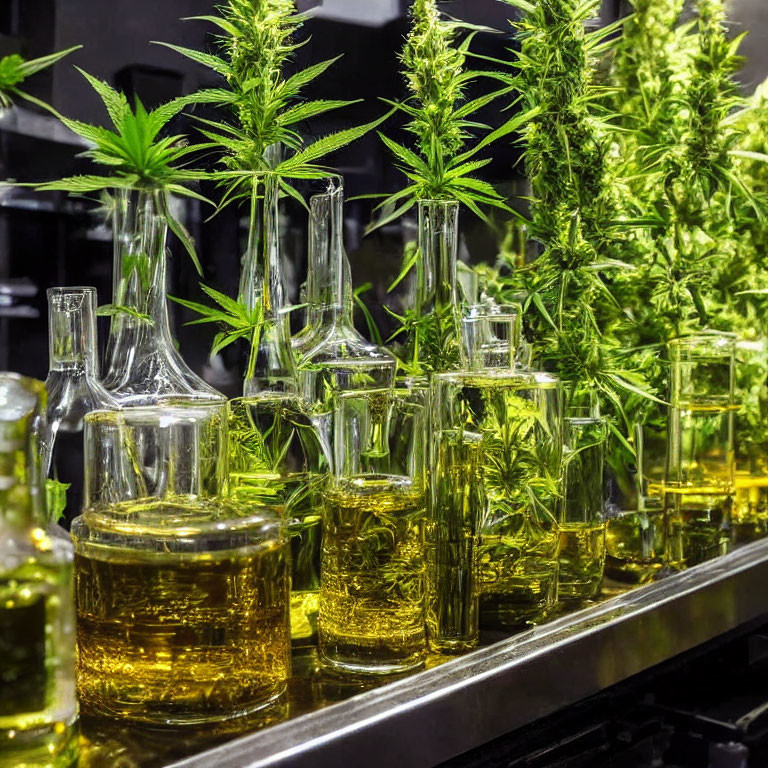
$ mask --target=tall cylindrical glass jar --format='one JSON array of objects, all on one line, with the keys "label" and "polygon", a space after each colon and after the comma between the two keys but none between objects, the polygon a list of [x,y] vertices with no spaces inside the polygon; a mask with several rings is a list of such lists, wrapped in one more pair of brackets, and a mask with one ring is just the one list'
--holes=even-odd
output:
[{"label": "tall cylindrical glass jar", "polygon": [[677,568],[695,565],[727,551],[731,541],[730,519],[734,493],[735,456],[734,451],[734,376],[736,339],[732,334],[710,333],[673,340],[669,345],[671,372],[666,478],[664,484],[666,555],[671,566]]},{"label": "tall cylindrical glass jar", "polygon": [[564,493],[563,514],[560,523],[559,598],[566,603],[594,599],[600,592],[604,574],[606,554],[606,524],[604,510],[604,496],[603,477],[606,434],[606,422],[591,408],[570,407],[565,418]]},{"label": "tall cylindrical glass jar", "polygon": [[222,721],[246,715],[275,701],[283,693],[290,670],[289,596],[289,555],[279,519],[266,509],[226,499],[226,408],[221,404],[172,401],[156,407],[92,412],[86,416],[86,479],[85,512],[73,522],[78,643],[78,692],[83,709],[94,714],[148,724],[189,724]]},{"label": "tall cylindrical glass jar", "polygon": [[432,475],[430,530],[430,599],[428,621],[432,646],[443,651],[463,651],[477,644],[478,628],[513,629],[542,620],[555,605],[557,594],[559,539],[558,521],[562,502],[562,396],[559,381],[548,374],[512,369],[517,321],[516,312],[497,307],[471,307],[464,322],[464,360],[477,369],[440,374],[433,378]]},{"label": "tall cylindrical glass jar", "polygon": [[47,533],[38,433],[45,406],[45,390],[42,383],[3,372],[0,376],[0,766],[50,766],[54,768],[68,768],[76,761],[78,752],[78,709],[75,695],[74,620],[72,585],[72,545],[64,538]]},{"label": "tall cylindrical glass jar", "polygon": [[163,193],[122,190],[116,194],[113,220],[114,240],[114,260],[112,318],[107,353],[108,364],[103,383],[121,406],[144,406],[156,404],[163,397],[184,397],[195,400],[209,400],[223,397],[190,370],[176,349],[170,328],[167,304],[167,253],[166,246],[168,223],[166,213],[168,202]]},{"label": "tall cylindrical glass jar", "polygon": [[320,659],[330,667],[344,671],[374,674],[398,673],[422,666],[426,656],[425,612],[426,438],[426,411],[422,388],[340,393],[337,399],[334,468],[325,491],[319,626]]}]

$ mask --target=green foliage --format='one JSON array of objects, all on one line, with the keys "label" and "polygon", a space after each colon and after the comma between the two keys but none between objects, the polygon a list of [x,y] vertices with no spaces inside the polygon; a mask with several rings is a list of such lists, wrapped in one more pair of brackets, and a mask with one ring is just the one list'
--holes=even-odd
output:
[{"label": "green foliage", "polygon": [[[489,163],[490,159],[477,159],[478,154],[496,141],[514,132],[528,120],[531,114],[517,114],[495,130],[474,121],[473,116],[482,108],[512,90],[511,78],[504,73],[490,73],[491,77],[504,83],[503,88],[469,101],[464,97],[468,85],[488,74],[465,69],[472,33],[460,45],[457,39],[459,31],[469,26],[441,19],[435,0],[416,0],[411,11],[412,26],[401,56],[410,97],[394,107],[409,119],[406,129],[414,138],[413,148],[403,146],[380,132],[381,138],[410,182],[405,188],[385,199],[379,207],[383,211],[374,228],[394,220],[409,210],[420,200],[457,200],[479,216],[485,218],[480,206],[491,206],[509,210],[493,186],[473,175]],[[484,133],[483,138],[473,143],[473,132]]]},{"label": "green foliage", "polygon": [[513,273],[496,287],[505,301],[522,298],[527,335],[537,364],[558,374],[565,386],[569,405],[590,405],[598,396],[605,411],[615,415],[625,435],[632,429],[622,405],[628,396],[646,396],[646,382],[637,369],[629,364],[616,337],[618,329],[630,322],[611,289],[617,274],[631,269],[620,257],[619,210],[610,155],[616,138],[609,119],[613,117],[602,105],[605,90],[595,83],[596,56],[607,48],[606,40],[615,27],[587,33],[584,22],[599,12],[599,0],[542,0],[534,5],[522,0],[504,0],[524,13],[522,20],[512,23],[521,46],[515,55],[516,83],[524,109],[534,113],[523,134],[525,168],[532,186],[530,236],[543,251],[534,262],[508,265]]},{"label": "green foliage", "polygon": [[26,60],[18,54],[14,54],[0,58],[0,108],[6,108],[12,105],[14,96],[25,98],[31,101],[38,101],[22,92],[19,87],[27,78],[53,65],[82,46],[76,46],[71,48],[33,60]]},{"label": "green foliage", "polygon": [[[259,176],[266,172],[275,173],[283,179],[322,177],[328,172],[319,162],[333,152],[360,138],[378,125],[381,120],[335,133],[309,144],[295,126],[312,118],[354,103],[346,100],[302,100],[303,90],[334,64],[337,59],[323,61],[290,75],[286,72],[301,44],[296,38],[306,16],[296,12],[294,0],[227,0],[220,7],[220,16],[194,17],[218,26],[218,56],[169,44],[164,45],[211,69],[224,78],[227,86],[203,92],[205,100],[225,108],[229,114],[228,120],[214,121],[202,120],[202,134],[221,152],[225,170],[217,175],[227,188],[226,202],[234,196],[249,195]],[[284,160],[268,149],[280,145],[291,151]],[[290,186],[283,180],[283,188],[290,192]]]}]

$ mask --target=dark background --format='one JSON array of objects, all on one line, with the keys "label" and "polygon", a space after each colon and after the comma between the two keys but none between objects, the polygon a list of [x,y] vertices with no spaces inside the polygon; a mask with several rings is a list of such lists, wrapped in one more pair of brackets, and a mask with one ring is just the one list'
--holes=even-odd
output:
[{"label": "dark background", "polygon": [[[30,58],[82,43],[84,48],[30,82],[28,89],[67,116],[100,124],[108,120],[99,100],[73,65],[141,97],[147,107],[218,82],[208,70],[150,41],[159,40],[204,50],[213,44],[210,24],[179,19],[214,12],[215,0],[0,0],[0,55],[17,51]],[[111,234],[96,213],[93,201],[17,188],[0,190],[0,367],[44,378],[47,368],[47,329],[45,289],[54,285],[96,285],[101,303],[108,303],[111,290]],[[343,58],[307,93],[308,97],[362,99],[361,103],[313,122],[308,132],[321,135],[372,119],[386,111],[378,97],[401,98],[405,92],[397,58],[407,27],[407,0],[326,0],[302,31],[312,41],[299,53],[298,66],[343,54]],[[0,171],[3,177],[24,181],[47,180],[77,172],[90,172],[89,163],[76,157],[82,146],[51,118],[27,107],[0,116]],[[346,242],[356,285],[370,281],[374,286],[365,298],[380,323],[387,325],[382,308],[388,284],[398,271],[409,223],[398,223],[365,238],[362,234],[371,217],[370,203],[351,201],[346,208]],[[209,222],[205,205],[180,201],[183,216],[197,241],[207,283],[232,294],[236,287],[245,221],[234,206]],[[404,181],[376,136],[371,135],[331,159],[345,177],[348,196],[396,190]],[[497,0],[453,0],[442,5],[454,17],[494,28],[498,32],[479,35],[472,49],[493,56],[506,56],[511,8]],[[744,49],[751,61],[743,76],[747,91],[768,74],[766,0],[735,0],[731,15],[735,26],[752,30]],[[306,223],[298,211],[287,210],[283,226],[288,286],[295,301],[306,269]],[[462,259],[494,262],[497,251],[497,234],[468,215],[462,221]],[[516,149],[502,142],[493,149],[493,161],[483,174],[510,197],[520,192]],[[187,318],[173,308],[174,329],[188,362],[200,372],[206,361],[210,335],[183,327]],[[199,299],[198,277],[187,257],[172,243],[171,293]],[[611,22],[624,11],[621,0],[605,0],[601,22]],[[508,115],[495,104],[479,116],[482,121],[499,125]],[[172,126],[174,132],[195,136],[194,120],[181,115]],[[397,135],[398,123],[393,119],[386,130]],[[319,0],[300,0],[306,8]],[[102,341],[108,329],[100,327]]]}]

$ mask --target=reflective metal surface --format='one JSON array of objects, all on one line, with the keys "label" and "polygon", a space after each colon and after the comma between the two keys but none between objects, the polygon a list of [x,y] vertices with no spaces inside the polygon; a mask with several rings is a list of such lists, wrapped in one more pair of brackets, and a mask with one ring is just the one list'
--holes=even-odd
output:
[{"label": "reflective metal surface", "polygon": [[[172,764],[174,768],[319,768],[343,766],[374,768],[428,768],[562,708],[768,613],[768,539],[748,546],[722,558],[559,619],[527,633],[503,640],[473,653],[300,717],[292,704],[293,719]],[[328,681],[315,702],[307,699],[299,710],[329,703]],[[341,686],[338,698],[345,696]]]}]

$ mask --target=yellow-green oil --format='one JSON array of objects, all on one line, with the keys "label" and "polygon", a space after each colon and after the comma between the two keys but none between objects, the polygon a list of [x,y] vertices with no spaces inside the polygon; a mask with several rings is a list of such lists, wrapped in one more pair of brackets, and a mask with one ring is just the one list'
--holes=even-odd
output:
[{"label": "yellow-green oil", "polygon": [[329,489],[325,495],[319,623],[320,654],[324,662],[338,669],[363,673],[392,673],[420,667],[426,654],[425,617],[425,542],[426,502],[423,490],[413,490],[408,479],[381,476],[346,479]]}]

